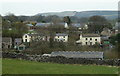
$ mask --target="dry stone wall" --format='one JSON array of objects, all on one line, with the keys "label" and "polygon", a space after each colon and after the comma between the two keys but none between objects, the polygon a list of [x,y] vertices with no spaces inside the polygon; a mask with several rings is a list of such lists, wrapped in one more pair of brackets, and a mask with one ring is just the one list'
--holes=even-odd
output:
[{"label": "dry stone wall", "polygon": [[13,58],[27,60],[33,61],[44,62],[61,63],[59,64],[84,64],[82,65],[86,64],[84,65],[88,64],[87,65],[91,64],[100,65],[105,65],[116,66],[120,66],[120,59],[106,59],[102,60],[96,59],[88,59],[74,58],[68,58],[60,56],[53,57],[49,57],[40,55],[30,55],[19,53],[15,53],[5,52],[0,52],[1,53],[2,53],[2,57],[5,58]]}]

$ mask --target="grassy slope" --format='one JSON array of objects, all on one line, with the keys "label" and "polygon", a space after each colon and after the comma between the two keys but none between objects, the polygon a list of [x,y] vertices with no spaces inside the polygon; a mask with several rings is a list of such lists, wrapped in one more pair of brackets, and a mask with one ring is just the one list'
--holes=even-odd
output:
[{"label": "grassy slope", "polygon": [[0,76],[2,73],[2,58],[0,58]]},{"label": "grassy slope", "polygon": [[21,60],[11,59],[3,59],[3,74],[116,74],[118,70],[116,67],[99,66],[93,65],[75,65],[65,64],[61,64],[45,63],[40,62],[28,61]]}]

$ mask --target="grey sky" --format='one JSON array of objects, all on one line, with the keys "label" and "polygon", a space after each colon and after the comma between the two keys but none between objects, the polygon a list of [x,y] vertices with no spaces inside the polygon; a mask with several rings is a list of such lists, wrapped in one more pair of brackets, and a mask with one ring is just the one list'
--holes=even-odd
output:
[{"label": "grey sky", "polygon": [[1,13],[0,14],[5,15],[8,13],[14,13],[16,15],[34,15],[39,13],[50,12],[54,12],[69,11],[82,11],[97,10],[117,10],[118,8],[118,1],[120,0],[0,0],[1,4],[0,2],[0,8],[1,6],[0,11]]}]

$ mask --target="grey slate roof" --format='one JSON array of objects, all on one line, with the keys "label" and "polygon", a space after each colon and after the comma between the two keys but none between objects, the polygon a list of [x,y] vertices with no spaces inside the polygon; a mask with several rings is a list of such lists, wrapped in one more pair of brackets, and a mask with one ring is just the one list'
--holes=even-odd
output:
[{"label": "grey slate roof", "polygon": [[25,24],[28,26],[34,26],[31,24]]},{"label": "grey slate roof", "polygon": [[113,28],[113,29],[120,30],[120,22],[117,22]]},{"label": "grey slate roof", "polygon": [[22,42],[22,38],[15,38],[15,42]]},{"label": "grey slate roof", "polygon": [[12,42],[12,38],[8,37],[2,37],[2,42],[8,43],[9,41],[11,43]]},{"label": "grey slate roof", "polygon": [[56,36],[68,36],[68,34],[61,33],[57,33]]},{"label": "grey slate roof", "polygon": [[34,26],[48,26],[52,23],[38,23]]},{"label": "grey slate roof", "polygon": [[103,52],[99,52],[91,51],[92,52],[88,51],[81,52],[69,51],[54,51],[56,52],[52,52],[51,55],[52,56],[62,56],[70,58],[93,58],[91,59],[96,58],[102,58],[103,60]]},{"label": "grey slate roof", "polygon": [[76,27],[80,27],[82,25],[79,23],[72,23],[72,25]]},{"label": "grey slate roof", "polygon": [[27,34],[30,36],[44,36],[44,34]]},{"label": "grey slate roof", "polygon": [[100,35],[96,34],[84,34],[81,36],[86,37],[100,37]]}]

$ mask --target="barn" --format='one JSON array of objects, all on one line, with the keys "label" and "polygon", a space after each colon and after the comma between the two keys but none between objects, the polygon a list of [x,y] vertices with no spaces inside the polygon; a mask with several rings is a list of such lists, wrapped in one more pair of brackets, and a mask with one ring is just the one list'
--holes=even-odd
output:
[{"label": "barn", "polygon": [[82,51],[84,52],[78,51],[55,51],[51,53],[51,56],[63,56],[69,58],[79,58],[92,59],[103,59],[104,56],[102,55],[104,55],[103,52],[93,51]]}]

